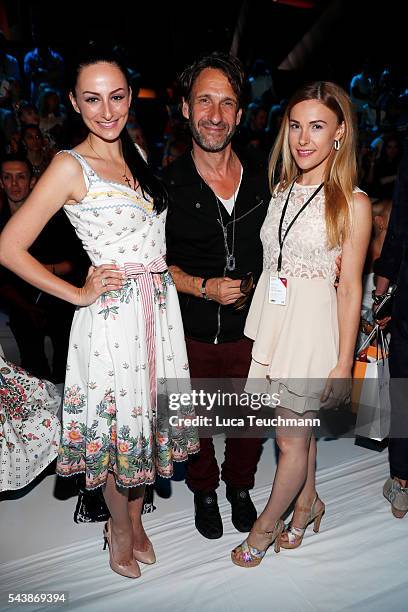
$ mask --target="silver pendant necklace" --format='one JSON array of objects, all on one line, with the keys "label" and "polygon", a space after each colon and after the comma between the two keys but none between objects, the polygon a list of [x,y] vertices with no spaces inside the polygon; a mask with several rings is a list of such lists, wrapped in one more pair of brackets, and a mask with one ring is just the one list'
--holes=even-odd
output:
[{"label": "silver pendant necklace", "polygon": [[218,220],[221,226],[223,233],[224,244],[226,256],[226,269],[229,271],[234,271],[236,267],[236,261],[234,253],[235,249],[235,204],[236,192],[234,192],[233,199],[233,209],[232,232],[232,238],[231,251],[229,250],[228,241],[228,233],[227,226],[223,223],[221,211],[218,197],[214,194],[216,200],[219,218]]},{"label": "silver pendant necklace", "polygon": [[234,253],[235,251],[235,231],[236,209],[235,205],[237,188],[235,188],[233,195],[233,209],[232,230],[232,239],[231,250],[229,249],[228,240],[228,234],[227,225],[224,225],[218,198],[214,191],[203,177],[198,168],[194,158],[193,151],[190,152],[197,172],[201,178],[213,193],[217,204],[218,218],[217,220],[220,224],[222,229],[226,259],[226,270],[230,272],[234,271],[236,268],[236,261]]}]

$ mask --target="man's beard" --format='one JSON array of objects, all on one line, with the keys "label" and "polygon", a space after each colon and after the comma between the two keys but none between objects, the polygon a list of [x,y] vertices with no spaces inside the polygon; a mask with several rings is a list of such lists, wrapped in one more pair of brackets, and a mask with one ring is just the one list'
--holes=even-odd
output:
[{"label": "man's beard", "polygon": [[234,126],[221,143],[213,144],[205,140],[196,127],[190,115],[189,121],[189,125],[191,132],[192,137],[197,144],[206,152],[219,152],[225,149],[232,139],[236,130],[236,126]]}]

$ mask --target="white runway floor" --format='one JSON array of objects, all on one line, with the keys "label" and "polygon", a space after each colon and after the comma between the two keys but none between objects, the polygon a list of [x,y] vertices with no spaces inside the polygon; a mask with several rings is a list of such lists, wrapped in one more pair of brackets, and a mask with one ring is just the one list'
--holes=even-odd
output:
[{"label": "white runway floor", "polygon": [[[408,608],[408,514],[404,520],[393,519],[388,502],[382,496],[382,485],[388,474],[387,451],[380,453],[356,446],[353,439],[318,441],[318,492],[327,505],[320,532],[316,536],[310,527],[301,547],[293,551],[269,552],[259,567],[248,569],[236,567],[230,562],[230,550],[244,538],[231,524],[229,503],[225,499],[225,485],[221,484],[218,494],[224,526],[224,537],[218,540],[205,540],[194,528],[192,494],[181,480],[163,483],[171,488],[166,498],[155,495],[156,512],[145,517],[145,527],[154,544],[158,560],[154,566],[142,566],[142,577],[132,581],[114,574],[108,566],[108,552],[102,550],[102,524],[75,525],[72,518],[76,500],[72,497],[63,501],[54,496],[55,476],[49,475],[23,490],[7,494],[0,502],[0,611],[66,610],[89,612],[132,610],[136,612],[236,612],[283,610],[287,612],[405,612]],[[252,497],[258,509],[262,509],[268,497],[275,467],[274,442],[267,440],[259,465]],[[44,593],[65,591],[70,599],[66,605],[8,604],[8,593]],[[0,322],[0,340],[8,358],[18,361],[9,331]],[[215,438],[217,455],[221,463],[224,448],[222,435]]]},{"label": "white runway floor", "polygon": [[[0,501],[1,529],[0,574],[1,578],[0,611],[21,609],[6,603],[8,593],[68,591],[69,603],[60,609],[102,612],[114,609],[132,609],[140,611],[176,611],[237,612],[252,610],[266,611],[283,609],[289,612],[319,611],[402,612],[408,609],[408,557],[407,536],[408,518],[398,521],[392,517],[389,505],[382,496],[382,485],[388,473],[387,455],[355,446],[352,439],[319,441],[318,490],[327,507],[320,533],[316,535],[309,529],[301,547],[294,551],[269,552],[259,568],[244,569],[234,566],[229,559],[230,550],[243,539],[230,522],[230,505],[225,499],[224,484],[219,489],[220,507],[224,524],[224,538],[212,541],[202,538],[194,528],[191,494],[182,481],[171,481],[171,496],[167,499],[155,497],[157,511],[145,517],[145,527],[155,546],[158,562],[153,566],[142,566],[142,577],[136,580],[123,579],[109,569],[107,552],[102,550],[101,524],[75,525],[72,519],[75,498],[60,502],[53,495],[55,476],[48,476],[22,498]],[[260,461],[253,498],[258,509],[262,508],[268,496],[275,463],[273,441],[267,440]],[[223,457],[223,438],[216,437],[217,456]],[[57,609],[25,604],[23,610]]]}]

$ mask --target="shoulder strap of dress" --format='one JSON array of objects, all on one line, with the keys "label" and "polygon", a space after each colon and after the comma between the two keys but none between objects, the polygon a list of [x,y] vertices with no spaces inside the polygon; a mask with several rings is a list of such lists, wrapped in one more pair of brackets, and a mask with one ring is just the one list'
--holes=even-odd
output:
[{"label": "shoulder strap of dress", "polygon": [[58,153],[67,153],[76,159],[81,166],[83,171],[85,181],[87,189],[88,189],[91,183],[95,181],[96,175],[94,171],[82,155],[75,151],[67,149],[68,150],[62,150]]}]

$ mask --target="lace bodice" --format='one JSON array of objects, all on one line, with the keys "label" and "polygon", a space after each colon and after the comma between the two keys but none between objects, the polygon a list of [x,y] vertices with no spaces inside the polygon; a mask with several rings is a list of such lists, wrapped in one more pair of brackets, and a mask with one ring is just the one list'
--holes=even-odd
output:
[{"label": "lace bodice", "polygon": [[[336,267],[335,263],[336,257],[342,252],[340,247],[329,249],[327,245],[325,215],[324,189],[322,189],[314,198],[300,215],[290,230],[284,242],[281,275],[285,276],[311,279],[316,278],[324,278],[334,282]],[[278,229],[282,211],[290,188],[290,185],[284,192],[275,191],[271,199],[266,217],[260,232],[263,247],[263,269],[276,272],[279,253]],[[284,236],[286,229],[296,214],[311,195],[316,190],[317,186],[302,186],[295,183],[291,194],[282,228],[282,235]]]}]

